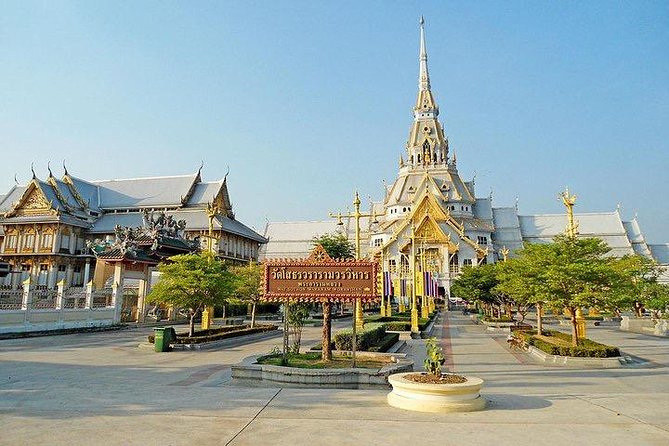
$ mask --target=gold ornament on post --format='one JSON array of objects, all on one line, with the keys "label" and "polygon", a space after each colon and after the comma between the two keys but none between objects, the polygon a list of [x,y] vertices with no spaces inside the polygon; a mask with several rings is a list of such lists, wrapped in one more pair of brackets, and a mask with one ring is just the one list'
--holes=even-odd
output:
[{"label": "gold ornament on post", "polygon": [[568,222],[567,226],[566,231],[567,236],[571,238],[575,238],[578,232],[578,223],[575,222],[573,209],[577,198],[575,195],[570,195],[568,187],[559,196],[562,202],[565,206],[567,210]]}]

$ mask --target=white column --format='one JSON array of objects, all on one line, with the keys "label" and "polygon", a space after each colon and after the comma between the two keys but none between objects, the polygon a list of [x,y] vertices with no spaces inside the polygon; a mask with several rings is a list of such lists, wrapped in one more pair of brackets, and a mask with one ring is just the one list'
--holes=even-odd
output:
[{"label": "white column", "polygon": [[91,279],[86,285],[86,301],[85,308],[87,309],[91,309],[92,307],[93,295],[93,282]]},{"label": "white column", "polygon": [[24,281],[23,285],[22,310],[29,311],[32,301],[32,281],[30,277]]},{"label": "white column", "polygon": [[68,264],[66,268],[65,279],[65,284],[67,287],[71,286],[72,282],[73,270],[73,266],[72,264]]},{"label": "white column", "polygon": [[87,259],[85,264],[84,271],[83,284],[85,285],[89,282],[90,278],[90,264],[91,260],[89,259]]},{"label": "white column", "polygon": [[145,299],[150,287],[149,283],[150,279],[151,270],[148,266],[144,266],[144,278],[139,281],[138,297],[137,308],[137,315],[136,322],[144,322]]},{"label": "white column", "polygon": [[49,289],[53,289],[56,285],[57,273],[57,266],[55,263],[51,263],[48,270],[48,275],[47,284]]},{"label": "white column", "polygon": [[122,262],[116,262],[115,265],[114,276],[112,288],[112,304],[114,308],[114,322],[120,322],[120,318],[121,308],[123,301],[123,286],[124,266]]},{"label": "white column", "polygon": [[56,309],[60,310],[61,309],[63,308],[63,298],[65,286],[65,284],[63,280],[62,280],[58,282],[57,286],[56,305]]}]

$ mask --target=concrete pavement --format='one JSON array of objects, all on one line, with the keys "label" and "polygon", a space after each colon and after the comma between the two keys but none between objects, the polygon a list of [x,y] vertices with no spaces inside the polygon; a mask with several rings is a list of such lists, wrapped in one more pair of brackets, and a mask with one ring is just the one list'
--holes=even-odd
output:
[{"label": "concrete pavement", "polygon": [[[465,317],[451,312],[436,325],[434,334],[442,339],[449,367],[459,373],[478,376],[487,381],[483,393],[490,403],[484,412],[444,415],[406,412],[386,405],[386,391],[255,388],[231,386],[229,366],[252,354],[264,353],[281,344],[280,338],[233,344],[220,350],[182,351],[160,354],[136,347],[151,330],[141,329],[0,341],[0,420],[3,427],[0,444],[50,444],[187,445],[192,444],[275,445],[401,445],[438,442],[443,445],[538,444],[545,445],[580,444],[669,445],[669,341],[602,327],[588,331],[591,338],[618,345],[627,353],[652,359],[651,367],[602,370],[587,370],[552,368],[532,363],[526,355],[508,350],[504,335],[491,335]],[[411,340],[407,347],[421,368],[424,355],[424,341]],[[319,341],[320,328],[304,328],[303,345]],[[336,322],[337,327],[349,326],[347,321]]]}]

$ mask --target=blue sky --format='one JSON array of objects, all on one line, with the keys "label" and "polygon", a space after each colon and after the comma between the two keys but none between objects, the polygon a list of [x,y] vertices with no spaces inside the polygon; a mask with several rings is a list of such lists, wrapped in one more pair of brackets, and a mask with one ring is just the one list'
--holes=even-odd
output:
[{"label": "blue sky", "polygon": [[637,214],[650,242],[669,242],[669,174],[669,2],[539,2],[450,2],[268,1],[264,2],[0,1],[0,191],[10,190],[16,173],[23,184],[30,179],[30,161],[44,178],[48,159],[57,175],[64,158],[71,172],[88,180],[193,173],[204,159],[204,179],[220,179],[230,166],[229,187],[238,218],[262,230],[265,220],[323,219],[328,211],[347,208],[357,188],[363,197],[381,198],[382,180],[393,181],[408,134],[417,87],[418,17],[424,13],[432,84],[452,150],[457,150],[459,170],[466,179],[476,174],[477,195],[486,197],[492,187],[496,206],[514,205],[517,196],[521,214],[564,212],[556,196],[567,184],[578,196],[578,212],[613,211],[620,202],[624,218]]}]

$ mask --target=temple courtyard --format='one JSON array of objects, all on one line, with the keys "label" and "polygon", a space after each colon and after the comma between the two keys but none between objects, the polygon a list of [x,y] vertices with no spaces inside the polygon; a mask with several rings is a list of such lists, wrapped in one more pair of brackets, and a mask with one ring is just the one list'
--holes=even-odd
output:
[{"label": "temple courtyard", "polygon": [[[485,379],[483,393],[488,402],[486,411],[469,413],[431,414],[403,411],[386,405],[387,390],[332,390],[289,388],[239,387],[232,384],[230,366],[253,354],[265,353],[282,344],[280,335],[250,342],[237,340],[218,350],[180,351],[159,354],[139,345],[153,329],[143,326],[117,331],[5,340],[0,340],[0,418],[3,427],[0,444],[105,445],[169,445],[192,444],[243,445],[408,445],[413,444],[480,445],[665,445],[669,444],[669,343],[666,339],[623,332],[611,327],[594,327],[587,332],[591,339],[620,347],[624,353],[646,360],[638,366],[615,369],[571,369],[543,366],[532,361],[525,353],[508,349],[505,335],[490,333],[460,313],[448,312],[440,317],[432,333],[441,339],[449,370]],[[404,350],[416,360],[415,370],[422,369],[424,340],[409,340]],[[308,346],[320,340],[320,327],[306,327],[302,344]],[[335,330],[349,325],[345,320],[335,323]]]}]

